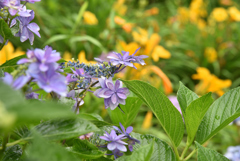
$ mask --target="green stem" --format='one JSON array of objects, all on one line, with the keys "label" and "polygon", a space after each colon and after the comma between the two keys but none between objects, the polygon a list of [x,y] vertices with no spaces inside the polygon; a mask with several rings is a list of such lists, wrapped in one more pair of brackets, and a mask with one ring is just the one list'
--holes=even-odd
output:
[{"label": "green stem", "polygon": [[195,150],[190,153],[184,160],[185,161],[186,161],[192,157],[195,153],[197,150],[196,148]]},{"label": "green stem", "polygon": [[176,148],[174,144],[173,146],[176,157],[177,161],[180,161],[179,152],[178,154],[177,146]]},{"label": "green stem", "polygon": [[[22,139],[18,140],[17,140],[11,143],[9,143],[5,144],[5,148],[8,147],[15,145],[23,141],[26,141]],[[2,147],[0,147],[1,152],[3,149],[3,145]]]},{"label": "green stem", "polygon": [[192,144],[189,144],[188,140],[186,146],[183,151],[180,159],[183,160],[186,153],[191,145]]},{"label": "green stem", "polygon": [[3,156],[5,150],[7,146],[6,145],[8,142],[8,133],[4,133],[2,145],[2,147],[0,147],[0,159],[4,157]]}]

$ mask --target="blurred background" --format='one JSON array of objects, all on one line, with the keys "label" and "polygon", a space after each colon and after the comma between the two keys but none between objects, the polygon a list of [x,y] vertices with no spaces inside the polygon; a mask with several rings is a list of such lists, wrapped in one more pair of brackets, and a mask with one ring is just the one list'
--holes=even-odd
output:
[{"label": "blurred background", "polygon": [[[240,0],[193,0],[77,0],[73,1],[59,0],[53,0],[49,1],[43,0],[34,4],[27,4],[27,7],[35,11],[35,21],[40,27],[41,39],[36,36],[32,47],[28,41],[21,43],[19,38],[11,39],[1,52],[0,57],[0,64],[14,57],[24,54],[27,49],[36,48],[42,48],[46,45],[50,45],[61,54],[65,60],[79,59],[83,63],[96,63],[93,58],[98,57],[104,60],[111,51],[129,51],[131,55],[137,48],[142,47],[136,55],[148,55],[145,66],[137,66],[137,70],[129,68],[116,76],[116,78],[129,79],[136,79],[148,82],[169,96],[174,105],[178,106],[176,100],[176,95],[180,80],[181,81],[200,96],[209,92],[213,92],[213,97],[216,99],[232,88],[240,85]],[[211,141],[207,142],[207,146],[225,154],[229,146],[235,146],[240,144],[240,125],[237,121],[220,131]],[[137,132],[144,133],[150,133],[166,141],[168,141],[159,124],[147,107],[143,106],[140,111],[135,121],[134,126]],[[85,112],[94,112],[99,113],[107,120],[109,119],[102,100],[100,100],[90,95],[89,94],[82,109]],[[180,148],[184,146],[185,142],[182,142]]]}]

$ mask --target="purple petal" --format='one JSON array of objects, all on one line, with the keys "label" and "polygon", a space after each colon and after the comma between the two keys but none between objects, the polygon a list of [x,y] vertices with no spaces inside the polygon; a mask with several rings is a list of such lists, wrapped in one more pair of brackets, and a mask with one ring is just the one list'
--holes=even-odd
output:
[{"label": "purple petal", "polygon": [[117,93],[122,93],[127,95],[131,94],[129,92],[129,89],[127,88],[121,88],[117,90]]},{"label": "purple petal", "polygon": [[123,54],[124,52],[123,59],[124,60],[126,60],[128,58],[129,54],[129,52],[122,51]]},{"label": "purple petal", "polygon": [[111,98],[106,98],[108,99],[104,99],[105,108],[111,107],[110,106]]},{"label": "purple petal", "polygon": [[38,31],[40,30],[40,27],[35,23],[31,23],[27,25],[27,28],[37,35],[39,37],[41,37]]},{"label": "purple petal", "polygon": [[118,91],[117,96],[122,99],[126,99],[127,97],[125,94],[121,93],[120,94]]},{"label": "purple petal", "polygon": [[122,132],[118,127],[114,126],[112,127],[118,131],[118,132],[122,133]]},{"label": "purple petal", "polygon": [[122,87],[122,82],[119,80],[118,79],[115,83],[115,90],[117,90]]},{"label": "purple petal", "polygon": [[114,86],[112,82],[113,81],[106,80],[106,85],[109,89],[114,90]]},{"label": "purple petal", "polygon": [[13,76],[10,74],[6,72],[5,71],[5,76],[2,78],[3,82],[9,85],[11,85],[13,81]]},{"label": "purple petal", "polygon": [[99,138],[107,141],[111,141],[108,137],[104,136],[100,136]]},{"label": "purple petal", "polygon": [[30,62],[29,61],[29,59],[25,58],[21,59],[16,63],[18,64],[22,64]]},{"label": "purple petal", "polygon": [[29,81],[31,77],[29,76],[21,76],[17,78],[14,82],[12,86],[13,86],[13,88],[17,90],[21,88]]},{"label": "purple petal", "polygon": [[114,104],[113,104],[111,100],[107,103],[109,103],[109,106],[111,110],[114,110],[118,105],[118,103]]},{"label": "purple petal", "polygon": [[135,52],[131,55],[134,56],[136,54],[141,47],[139,47],[139,48],[135,50]]},{"label": "purple petal", "polygon": [[118,144],[117,143],[116,148],[119,149],[121,151],[126,152],[127,150],[128,149],[124,146],[126,145]]},{"label": "purple petal", "polygon": [[113,104],[116,104],[118,99],[117,98],[116,94],[114,94],[111,96],[111,100]]},{"label": "purple petal", "polygon": [[110,135],[112,138],[116,138],[117,136],[115,131],[113,130],[112,129]]},{"label": "purple petal", "polygon": [[107,88],[105,88],[101,90],[98,94],[99,97],[106,98],[110,98],[112,96],[110,95],[105,95],[105,92],[110,90]]},{"label": "purple petal", "polygon": [[109,150],[113,150],[116,149],[116,145],[117,146],[115,142],[112,142],[108,144],[107,147]]},{"label": "purple petal", "polygon": [[39,71],[46,72],[48,70],[48,66],[44,64],[40,64],[39,69],[41,70]]},{"label": "purple petal", "polygon": [[132,132],[133,128],[134,127],[130,126],[126,129],[126,133],[128,133],[128,134]]},{"label": "purple petal", "polygon": [[119,105],[120,104],[125,105],[126,103],[125,99],[118,98]]},{"label": "purple petal", "polygon": [[128,147],[131,152],[133,151],[133,147],[130,143],[128,146]]},{"label": "purple petal", "polygon": [[123,132],[124,133],[125,133],[125,129],[123,125],[120,123],[119,123],[121,128]]}]

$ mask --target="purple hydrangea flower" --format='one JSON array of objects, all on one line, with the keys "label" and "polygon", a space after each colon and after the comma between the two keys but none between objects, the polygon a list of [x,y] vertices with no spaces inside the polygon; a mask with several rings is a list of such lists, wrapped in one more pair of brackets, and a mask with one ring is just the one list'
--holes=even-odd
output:
[{"label": "purple hydrangea flower", "polygon": [[240,146],[231,146],[229,147],[228,147],[227,151],[224,156],[232,161],[240,161]]},{"label": "purple hydrangea flower", "polygon": [[42,0],[22,0],[20,1],[25,1],[29,3],[33,3],[41,1]]},{"label": "purple hydrangea flower", "polygon": [[2,5],[0,4],[1,6],[5,6],[8,7],[8,10],[11,16],[15,16],[18,12],[18,16],[19,15],[22,17],[27,17],[31,16],[30,11],[31,10],[27,10],[26,7],[20,4],[20,0],[3,0]]},{"label": "purple hydrangea flower", "polygon": [[110,154],[106,154],[109,155],[114,155],[114,159],[116,159],[121,156],[123,156],[123,154],[124,153],[120,152],[120,150],[116,149],[112,151],[114,153]]},{"label": "purple hydrangea flower", "polygon": [[22,75],[23,76],[21,76],[14,80],[12,75],[6,72],[5,71],[5,76],[1,78],[3,81],[5,83],[9,85],[13,88],[17,90],[21,88],[29,81],[31,77]]},{"label": "purple hydrangea flower", "polygon": [[50,69],[48,68],[52,68],[56,70],[57,70],[59,66],[56,62],[56,60],[57,62],[60,58],[61,60],[60,53],[56,52],[56,50],[52,50],[52,48],[48,46],[47,46],[43,49],[45,50],[38,49],[38,48],[34,50],[28,50],[27,55],[28,58],[26,58],[20,59],[17,63],[17,64],[30,63],[29,68],[27,72],[27,73],[31,75],[36,74],[40,72],[45,72]]},{"label": "purple hydrangea flower", "polygon": [[130,136],[129,134],[132,132],[133,128],[132,126],[127,127],[126,130],[126,132],[124,126],[120,123],[119,122],[121,129],[121,131],[118,127],[114,126],[113,126],[118,132],[125,135],[125,138],[126,136],[129,140],[128,141],[128,147],[130,151],[133,151],[133,144],[134,146],[136,142],[140,144],[140,141]]},{"label": "purple hydrangea flower", "polygon": [[62,75],[61,74],[56,72],[53,68],[49,68],[46,72],[42,73],[43,72],[34,75],[33,77],[35,78],[34,81],[36,81],[39,87],[43,89],[44,90],[49,93],[50,92],[55,92],[60,95],[65,97],[67,94],[67,85],[66,78]]},{"label": "purple hydrangea flower", "polygon": [[107,140],[105,141],[111,142],[107,144],[107,148],[112,151],[116,149],[120,150],[121,151],[126,152],[127,150],[128,149],[124,146],[128,144],[124,142],[123,143],[122,139],[125,139],[125,135],[123,134],[117,136],[116,132],[113,129],[110,134],[107,132],[103,135],[105,136],[100,136],[100,139]]},{"label": "purple hydrangea flower", "polygon": [[122,50],[122,54],[114,52],[113,53],[118,57],[110,56],[106,57],[111,59],[110,61],[114,66],[118,65],[122,65],[120,64],[127,66],[134,67],[136,70],[136,68],[131,61],[135,60],[133,59],[129,56],[129,52],[123,51]]},{"label": "purple hydrangea flower", "polygon": [[41,37],[39,33],[40,28],[39,27],[36,23],[29,23],[33,20],[34,16],[34,11],[32,11],[30,12],[31,16],[27,17],[22,17],[20,16],[15,18],[12,23],[11,26],[15,24],[17,19],[20,21],[20,25],[19,26],[20,30],[19,31],[15,36],[19,36],[20,37],[20,41],[23,42],[27,40],[28,38],[29,40],[31,45],[33,45],[34,38],[34,34],[32,33],[34,33],[39,37]]},{"label": "purple hydrangea flower", "polygon": [[130,93],[128,89],[126,88],[122,88],[122,82],[118,80],[116,81],[115,86],[113,82],[112,83],[112,78],[109,78],[107,79],[103,77],[98,79],[100,84],[102,88],[98,89],[94,92],[95,95],[100,98],[104,98],[105,108],[106,108],[110,107],[111,110],[113,110],[120,104],[126,105],[125,104],[125,100]]},{"label": "purple hydrangea flower", "polygon": [[26,99],[38,99],[39,98],[39,94],[34,92],[30,92],[32,93],[28,93],[25,95]]}]

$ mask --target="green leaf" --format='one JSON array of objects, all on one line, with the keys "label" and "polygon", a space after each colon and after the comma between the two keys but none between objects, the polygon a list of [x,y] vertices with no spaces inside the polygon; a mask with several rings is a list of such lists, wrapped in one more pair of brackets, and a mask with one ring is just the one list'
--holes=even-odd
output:
[{"label": "green leaf", "polygon": [[184,85],[181,81],[180,83],[180,86],[178,91],[177,93],[177,97],[181,110],[183,114],[184,117],[185,115],[185,111],[192,101],[196,100],[198,97],[198,95],[189,89],[185,86]]},{"label": "green leaf", "polygon": [[12,106],[15,105],[22,103],[26,102],[25,101],[25,100],[21,93],[20,92],[13,89],[8,85],[7,85],[1,81],[0,82],[0,100],[4,105],[7,108]]},{"label": "green leaf", "polygon": [[2,19],[0,19],[0,35],[5,39],[3,40],[8,40],[9,38],[13,36],[10,28],[6,22]]},{"label": "green leaf", "polygon": [[64,62],[68,62],[62,58],[56,62],[59,63],[59,64]]},{"label": "green leaf", "polygon": [[22,150],[20,146],[18,145],[13,145],[15,146],[7,147],[4,153],[4,155],[2,159],[2,161],[16,161],[20,160],[20,158],[22,155]]},{"label": "green leaf", "polygon": [[85,159],[96,159],[101,157],[105,154],[101,151],[99,151],[97,147],[86,140],[84,140],[76,139],[75,141],[74,139],[74,144],[72,148],[71,147],[70,152],[72,152],[77,157]]},{"label": "green leaf", "polygon": [[89,121],[96,125],[98,127],[106,126],[113,125],[109,123],[104,121],[100,115],[96,114],[89,114],[85,113],[81,113],[77,115],[78,117]]},{"label": "green leaf", "polygon": [[240,99],[239,95],[240,91],[240,87],[233,89],[226,93],[221,97],[216,100],[210,107],[203,119],[198,129],[196,136],[196,141],[202,144],[205,142],[213,136],[219,131],[226,126],[235,119],[240,116],[240,105],[239,103]]},{"label": "green leaf", "polygon": [[55,35],[48,39],[43,45],[44,46],[52,43],[58,41],[63,40],[69,38],[69,35],[66,35],[62,34],[60,35]]},{"label": "green leaf", "polygon": [[131,125],[131,124],[134,120],[137,115],[141,105],[142,105],[142,103],[141,99],[134,97],[130,97],[126,99],[126,105],[122,105],[120,106],[124,113],[118,108],[117,108],[113,110],[109,110],[110,115],[112,122],[118,125],[119,125],[120,121],[124,127],[127,127]]},{"label": "green leaf", "polygon": [[[53,120],[44,122],[36,126],[33,130],[34,130],[40,133],[42,136],[51,140],[59,140],[68,139],[80,136],[88,133],[97,131],[99,130],[95,125],[90,122],[86,120],[81,119],[77,118],[79,119],[71,119]],[[31,138],[31,133],[29,133],[28,136],[26,136],[25,140],[29,139],[30,136]]]},{"label": "green leaf", "polygon": [[193,141],[199,126],[205,114],[214,100],[213,99],[211,96],[211,93],[209,93],[191,102],[191,104],[187,107],[186,112],[185,119],[185,123],[188,135],[188,142],[190,145]]},{"label": "green leaf", "polygon": [[154,139],[153,139],[150,144],[142,146],[138,149],[133,151],[133,153],[129,156],[124,156],[117,159],[116,161],[150,161],[151,156],[152,156],[154,145]]},{"label": "green leaf", "polygon": [[71,37],[69,42],[71,43],[69,44],[72,44],[76,42],[83,41],[88,41],[97,46],[101,49],[101,50],[106,51],[106,50],[98,40],[90,36],[86,35],[84,36],[75,36]]},{"label": "green leaf", "polygon": [[197,142],[195,142],[198,153],[198,161],[229,161],[229,159],[228,159],[221,154],[213,150],[206,148],[202,146]]},{"label": "green leaf", "polygon": [[151,155],[150,161],[176,161],[176,158],[174,153],[170,146],[165,142],[156,137],[155,137],[151,135],[144,135],[132,132],[130,135],[131,135],[131,137],[138,139],[140,142],[140,144],[136,143],[133,147],[133,152],[137,150],[143,146],[148,145],[153,141],[154,141],[154,145],[153,152]]},{"label": "green leaf", "polygon": [[127,87],[141,99],[145,102],[148,107],[150,107],[153,112],[161,124],[163,128],[171,140],[172,143],[177,147],[180,143],[182,139],[184,131],[184,126],[181,114],[179,112],[165,95],[154,87],[144,82],[135,80],[131,81],[126,81],[122,80]]},{"label": "green leaf", "polygon": [[53,143],[49,143],[49,142],[40,136],[36,134],[34,134],[34,138],[32,144],[31,144],[27,147],[25,151],[25,155],[24,159],[28,160],[43,161],[77,161],[78,159],[68,151],[59,145]]},{"label": "green leaf", "polygon": [[6,68],[11,67],[18,66],[17,63],[20,59],[25,58],[26,58],[26,55],[22,55],[17,57],[16,57],[7,61],[3,64],[0,66],[0,70],[2,68]]},{"label": "green leaf", "polygon": [[37,100],[34,100],[30,101],[25,101],[25,103],[21,103],[13,105],[7,109],[9,112],[15,114],[17,117],[17,124],[29,124],[36,123],[42,120],[49,119],[71,118],[75,118],[76,117],[69,107],[56,102],[51,102],[45,101],[47,102],[41,102]]}]

